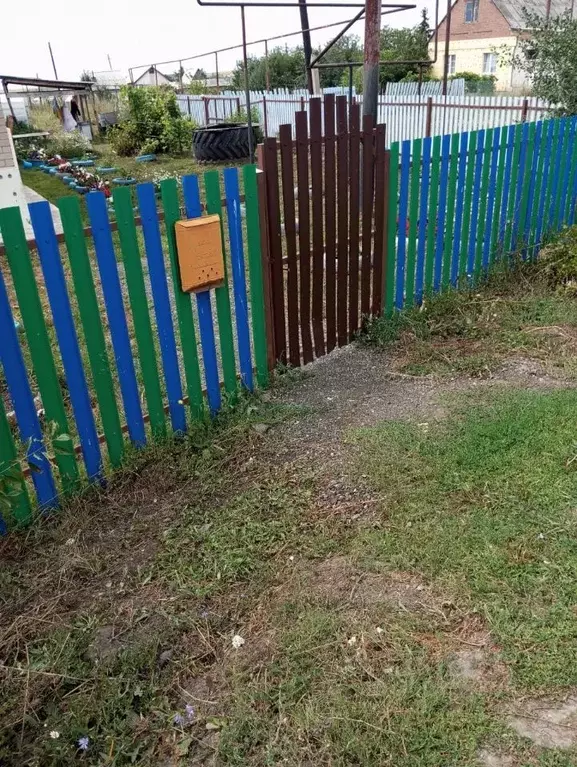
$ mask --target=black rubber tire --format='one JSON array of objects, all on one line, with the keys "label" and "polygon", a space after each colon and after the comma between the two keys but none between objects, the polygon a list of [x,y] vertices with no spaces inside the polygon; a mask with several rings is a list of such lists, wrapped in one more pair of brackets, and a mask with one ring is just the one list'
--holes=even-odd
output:
[{"label": "black rubber tire", "polygon": [[[248,124],[239,124],[221,123],[194,131],[192,139],[194,156],[197,160],[209,162],[213,161],[222,162],[240,160],[249,158]],[[254,126],[252,130],[253,140],[253,149],[256,145]]]}]

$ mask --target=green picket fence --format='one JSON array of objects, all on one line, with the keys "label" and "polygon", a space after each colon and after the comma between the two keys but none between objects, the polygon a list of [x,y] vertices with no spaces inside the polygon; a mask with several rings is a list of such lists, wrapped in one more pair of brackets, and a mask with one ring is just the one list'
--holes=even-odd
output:
[{"label": "green picket fence", "polygon": [[[69,197],[58,202],[63,228],[64,248],[55,232],[49,204],[42,201],[29,206],[36,248],[28,246],[19,208],[0,209],[0,225],[6,257],[0,260],[0,324],[4,330],[0,353],[2,395],[0,399],[0,495],[1,531],[13,521],[24,522],[31,517],[34,501],[43,509],[57,506],[62,495],[67,495],[88,482],[103,482],[108,468],[120,465],[129,444],[138,447],[171,433],[182,434],[194,422],[214,414],[241,389],[249,391],[268,382],[267,350],[256,172],[255,166],[243,167],[244,202],[240,194],[239,171],[234,167],[223,172],[224,208],[221,199],[221,176],[214,170],[204,174],[204,204],[198,177],[185,176],[180,187],[174,178],[161,183],[161,211],[157,202],[153,183],[136,186],[138,219],[134,213],[132,193],[127,187],[114,190],[112,202],[116,223],[112,224],[104,195],[99,192],[86,195],[90,231],[83,230],[78,199]],[[204,212],[221,215],[221,234],[225,258],[225,280],[222,286],[191,295],[181,290],[175,238],[175,221],[200,217]]]},{"label": "green picket fence", "polygon": [[396,143],[390,147],[390,161],[387,258],[385,280],[385,311],[389,313],[421,303],[425,296],[473,281],[488,270],[495,261],[518,252],[524,258],[534,258],[543,242],[562,227],[574,223],[577,198],[577,117],[569,117]]}]

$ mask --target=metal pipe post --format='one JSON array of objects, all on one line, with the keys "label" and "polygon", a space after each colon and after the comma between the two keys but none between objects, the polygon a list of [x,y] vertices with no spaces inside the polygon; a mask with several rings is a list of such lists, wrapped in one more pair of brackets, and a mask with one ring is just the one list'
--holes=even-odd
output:
[{"label": "metal pipe post", "polygon": [[253,139],[251,109],[249,82],[248,61],[246,36],[245,5],[240,5],[241,13],[242,39],[243,53],[243,57],[245,84],[245,92],[248,130],[249,160],[252,164],[254,158]]},{"label": "metal pipe post", "polygon": [[303,46],[307,80],[307,86],[310,94],[313,94],[313,88],[311,71],[310,67],[312,55],[311,37],[309,30],[308,10],[307,7],[306,0],[298,0],[303,41]]},{"label": "metal pipe post", "polygon": [[57,80],[58,80],[57,70],[56,69],[55,62],[52,49],[51,44],[49,41],[48,44],[51,59],[54,73],[56,81]]},{"label": "metal pipe post", "polygon": [[363,115],[372,115],[376,125],[378,119],[379,62],[380,56],[380,34],[381,0],[366,0],[365,9],[364,67],[363,88]]},{"label": "metal pipe post", "polygon": [[445,25],[445,46],[444,61],[443,74],[442,95],[447,96],[447,87],[449,63],[449,48],[450,42],[451,22],[452,0],[447,0],[447,11]]}]

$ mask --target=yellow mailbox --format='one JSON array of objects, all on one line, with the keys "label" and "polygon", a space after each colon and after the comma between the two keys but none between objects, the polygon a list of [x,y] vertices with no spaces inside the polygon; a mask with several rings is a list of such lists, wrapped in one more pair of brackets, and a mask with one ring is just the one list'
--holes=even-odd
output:
[{"label": "yellow mailbox", "polygon": [[182,290],[186,292],[200,291],[220,286],[224,281],[224,261],[221,236],[219,215],[210,215],[204,217],[176,222],[175,227],[176,242],[180,271]]}]

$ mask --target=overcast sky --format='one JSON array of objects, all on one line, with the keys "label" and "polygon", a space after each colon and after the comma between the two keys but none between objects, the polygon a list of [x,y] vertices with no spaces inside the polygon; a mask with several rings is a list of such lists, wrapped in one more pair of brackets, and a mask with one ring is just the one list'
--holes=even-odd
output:
[{"label": "overcast sky", "polygon": [[[241,42],[240,11],[235,8],[202,8],[193,0],[104,0],[83,4],[75,0],[29,0],[25,3],[4,0],[0,30],[0,74],[52,78],[53,74],[48,48],[48,40],[52,45],[59,79],[77,80],[84,69],[97,71],[108,70],[108,53],[114,69],[127,72],[128,68],[138,65],[195,55]],[[294,31],[299,28],[299,9],[285,9],[247,8],[247,36],[250,41]],[[408,26],[418,22],[421,8],[425,5],[433,16],[434,0],[400,0],[417,3],[417,8],[390,15],[386,23],[395,26]],[[309,12],[310,25],[314,26],[350,18],[356,9],[337,8],[317,9],[311,8]],[[219,69],[231,69],[241,54],[240,50],[219,55]],[[209,71],[214,71],[214,56],[186,63],[184,68],[201,67]],[[313,33],[313,46],[326,42],[335,34],[333,29]],[[364,25],[361,21],[351,30],[362,37]],[[263,54],[263,45],[256,45],[248,50],[255,54]],[[301,41],[294,37],[285,39],[289,46]],[[84,15],[78,11],[82,4],[88,9]],[[163,68],[169,72],[178,67],[167,66]],[[25,13],[19,14],[20,6]]]}]

